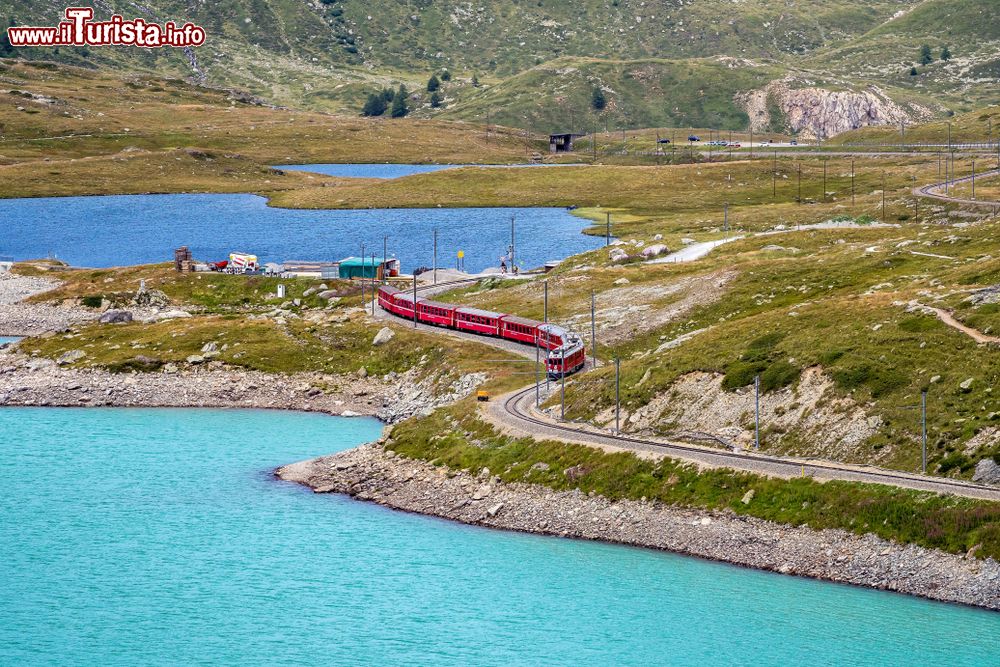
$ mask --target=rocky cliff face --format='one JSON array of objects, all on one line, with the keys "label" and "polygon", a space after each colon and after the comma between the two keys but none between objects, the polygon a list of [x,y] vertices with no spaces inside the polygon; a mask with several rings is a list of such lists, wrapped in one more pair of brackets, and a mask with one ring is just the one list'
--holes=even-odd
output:
[{"label": "rocky cliff face", "polygon": [[846,131],[872,125],[896,125],[929,114],[928,110],[914,109],[912,114],[903,109],[878,88],[873,86],[863,91],[834,91],[814,87],[793,89],[789,80],[773,81],[763,88],[738,95],[736,101],[747,111],[754,131],[763,131],[781,126],[806,138],[827,138]]}]

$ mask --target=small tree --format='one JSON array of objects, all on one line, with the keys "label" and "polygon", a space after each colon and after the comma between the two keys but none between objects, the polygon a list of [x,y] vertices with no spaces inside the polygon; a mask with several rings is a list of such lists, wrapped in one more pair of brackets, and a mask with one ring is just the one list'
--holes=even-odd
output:
[{"label": "small tree", "polygon": [[382,94],[376,94],[374,93],[369,95],[362,111],[363,116],[372,117],[382,116],[386,110],[386,103]]},{"label": "small tree", "polygon": [[441,85],[439,80],[436,75],[432,74],[427,83],[427,91],[431,93],[435,92],[439,89]]},{"label": "small tree", "polygon": [[941,51],[940,58],[943,61],[947,61],[951,59],[952,55],[948,46],[944,46]]},{"label": "small tree", "polygon": [[440,79],[445,82],[447,82],[451,80],[451,76],[450,72],[446,69],[442,71]]},{"label": "small tree", "polygon": [[409,109],[407,103],[408,94],[405,87],[401,84],[395,94],[393,100],[390,114],[392,118],[401,118],[405,116],[409,113]]},{"label": "small tree", "polygon": [[434,91],[431,95],[430,100],[430,104],[432,108],[439,108],[442,104],[443,98],[440,91]]},{"label": "small tree", "polygon": [[915,66],[911,66],[910,73],[909,71],[910,76],[916,76],[918,75],[918,71],[916,67]]},{"label": "small tree", "polygon": [[[14,53],[14,49],[9,39],[6,28],[0,25],[0,58]],[[14,19],[9,19],[8,24],[9,27],[14,27],[16,24]]]},{"label": "small tree", "polygon": [[933,59],[930,46],[926,44],[921,46],[920,53],[920,57],[919,61],[921,65],[926,65],[930,63],[934,60]]},{"label": "small tree", "polygon": [[382,92],[381,96],[387,107],[393,100],[395,94],[392,88],[385,88]]},{"label": "small tree", "polygon": [[605,109],[607,102],[606,98],[602,89],[598,86],[593,89],[591,104],[594,110],[601,111]]},{"label": "small tree", "polygon": [[479,87],[479,82],[478,78],[476,74],[473,74],[472,81],[471,79],[471,84],[475,87]]}]

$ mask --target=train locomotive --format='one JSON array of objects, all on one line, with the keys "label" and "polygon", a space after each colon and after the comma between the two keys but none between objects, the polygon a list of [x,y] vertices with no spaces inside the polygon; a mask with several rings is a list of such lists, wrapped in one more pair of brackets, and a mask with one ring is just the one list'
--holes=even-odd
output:
[{"label": "train locomotive", "polygon": [[381,286],[378,291],[378,303],[381,308],[402,318],[442,327],[506,339],[543,348],[546,352],[545,364],[548,376],[554,380],[573,373],[584,367],[586,356],[585,346],[580,336],[562,327],[505,314],[415,297],[412,293],[389,286]]}]

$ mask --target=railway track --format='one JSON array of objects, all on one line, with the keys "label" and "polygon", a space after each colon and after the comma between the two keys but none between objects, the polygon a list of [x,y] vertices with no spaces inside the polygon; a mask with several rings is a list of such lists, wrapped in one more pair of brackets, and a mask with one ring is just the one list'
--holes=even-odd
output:
[{"label": "railway track", "polygon": [[[868,466],[849,465],[811,459],[802,459],[749,452],[734,451],[678,442],[662,442],[626,435],[600,432],[590,425],[572,422],[555,422],[534,414],[530,406],[535,392],[535,384],[530,384],[486,406],[495,420],[504,426],[533,437],[545,437],[600,447],[610,447],[664,455],[712,467],[724,467],[786,478],[805,476],[826,480],[837,480],[881,484],[904,488],[996,501],[1000,501],[1000,489],[958,480],[930,477]],[[431,293],[477,282],[482,278],[469,278],[416,287],[418,293]],[[447,334],[436,327],[426,327],[426,330]],[[715,439],[711,434],[699,434]]]},{"label": "railway track", "polygon": [[[919,187],[913,189],[913,194],[948,202],[958,204],[997,208],[1000,207],[1000,201],[988,200],[969,199],[953,197],[941,193],[940,189],[950,185],[969,182],[973,179],[971,175],[944,182],[935,183]],[[1000,169],[994,169],[980,174],[976,174],[975,178],[985,178],[1000,175]]]},{"label": "railway track", "polygon": [[592,445],[605,446],[657,453],[713,467],[726,467],[782,477],[808,476],[820,479],[874,483],[989,500],[1000,500],[1000,489],[957,480],[934,478],[867,466],[851,466],[829,462],[745,452],[727,451],[678,442],[665,443],[631,436],[600,433],[577,424],[553,422],[533,414],[529,406],[535,389],[532,385],[506,396],[492,407],[493,415],[506,426],[510,426],[535,437],[549,437]]}]

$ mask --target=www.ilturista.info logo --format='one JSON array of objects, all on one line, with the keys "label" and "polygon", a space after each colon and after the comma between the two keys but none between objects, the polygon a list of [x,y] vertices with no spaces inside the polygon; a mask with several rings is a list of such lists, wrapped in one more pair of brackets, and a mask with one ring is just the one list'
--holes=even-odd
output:
[{"label": "www.ilturista.info logo", "polygon": [[171,20],[162,25],[147,22],[140,18],[125,21],[121,15],[113,15],[109,21],[91,21],[94,12],[92,7],[70,7],[65,10],[66,21],[62,21],[55,27],[39,27],[19,26],[7,28],[9,40],[12,47],[47,46],[135,46],[147,48],[200,46],[205,43],[206,33],[202,27],[188,22],[179,27]]}]

